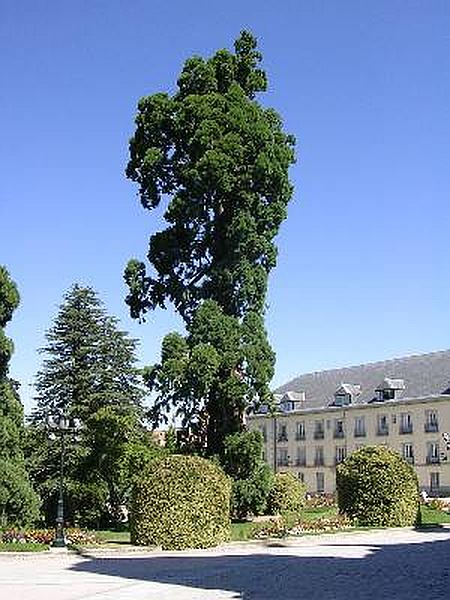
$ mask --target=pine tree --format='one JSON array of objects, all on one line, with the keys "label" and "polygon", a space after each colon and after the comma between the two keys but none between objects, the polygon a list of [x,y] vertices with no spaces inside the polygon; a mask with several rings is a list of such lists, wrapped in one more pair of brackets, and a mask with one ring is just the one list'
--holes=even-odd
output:
[{"label": "pine tree", "polygon": [[25,468],[23,452],[24,429],[23,424],[23,409],[18,394],[18,385],[8,377],[8,364],[13,352],[13,345],[10,339],[4,333],[3,329],[10,320],[19,303],[19,294],[17,288],[10,278],[6,269],[0,266],[0,528],[12,525],[21,525],[30,524],[38,518],[39,501],[30,484]]},{"label": "pine tree", "polygon": [[53,325],[46,335],[47,344],[41,351],[45,358],[36,379],[37,407],[33,413],[29,439],[29,456],[30,468],[44,499],[44,507],[48,521],[54,518],[56,490],[59,467],[59,440],[47,440],[46,419],[61,413],[81,424],[76,438],[70,436],[66,437],[67,515],[68,520],[86,525],[97,526],[116,517],[126,496],[126,474],[122,466],[128,445],[144,440],[142,399],[143,393],[136,364],[137,342],[119,329],[117,319],[107,314],[96,294],[91,288],[74,285],[66,295]]}]

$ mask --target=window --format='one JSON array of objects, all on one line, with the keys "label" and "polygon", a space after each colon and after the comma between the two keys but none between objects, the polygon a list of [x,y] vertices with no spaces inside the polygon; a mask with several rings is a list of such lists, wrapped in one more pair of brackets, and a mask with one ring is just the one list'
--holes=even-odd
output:
[{"label": "window", "polygon": [[287,428],[286,424],[281,424],[280,426],[279,424],[278,436],[277,441],[280,442],[286,442],[288,441]]},{"label": "window", "polygon": [[324,473],[322,473],[318,472],[317,474],[316,472],[316,489],[317,493],[324,493],[325,489],[324,480]]},{"label": "window", "polygon": [[289,458],[288,453],[286,448],[279,448],[277,451],[277,465],[280,466],[288,466],[289,464]]},{"label": "window", "polygon": [[439,475],[441,475],[437,472],[434,472],[430,473],[430,493],[434,494],[439,495],[440,489],[440,479]]},{"label": "window", "polygon": [[402,445],[402,455],[404,459],[408,462],[412,464],[414,463],[414,449],[413,444],[409,443],[406,443]]},{"label": "window", "polygon": [[324,464],[324,457],[323,446],[317,446],[315,449],[315,458],[314,462],[315,466],[323,466]]},{"label": "window", "polygon": [[335,464],[338,464],[345,460],[346,456],[346,449],[345,445],[340,447],[336,447],[335,452]]},{"label": "window", "polygon": [[298,478],[300,482],[304,483],[304,473],[302,472],[298,472]]},{"label": "window", "polygon": [[425,413],[425,432],[438,432],[439,430],[438,418],[438,414],[436,410],[426,410]]},{"label": "window", "polygon": [[350,404],[351,402],[351,398],[350,394],[344,393],[336,393],[334,397],[334,402],[335,406],[345,406]]},{"label": "window", "polygon": [[435,464],[440,462],[439,446],[439,442],[428,442],[427,445],[427,451],[426,460],[427,464]]},{"label": "window", "polygon": [[402,413],[401,416],[399,433],[402,434],[409,434],[413,432],[413,427],[412,418],[410,413]]},{"label": "window", "polygon": [[378,424],[377,431],[377,435],[381,436],[384,435],[388,435],[389,433],[389,428],[388,419],[386,415],[379,415],[377,420]]},{"label": "window", "polygon": [[365,418],[363,417],[356,417],[354,421],[354,436],[357,437],[364,437],[366,436],[365,423]]},{"label": "window", "polygon": [[296,423],[296,439],[297,441],[301,440],[305,440],[305,421],[301,421]]},{"label": "window", "polygon": [[395,394],[396,390],[392,389],[383,389],[385,390],[381,390],[381,400],[385,401],[386,400],[391,400],[395,399]]},{"label": "window", "polygon": [[335,419],[334,424],[334,438],[341,438],[345,437],[343,420],[337,419]]},{"label": "window", "polygon": [[314,439],[323,439],[324,437],[324,421],[322,420],[316,420],[315,422]]},{"label": "window", "polygon": [[306,447],[304,446],[297,447],[296,465],[299,466],[305,466],[306,464]]}]

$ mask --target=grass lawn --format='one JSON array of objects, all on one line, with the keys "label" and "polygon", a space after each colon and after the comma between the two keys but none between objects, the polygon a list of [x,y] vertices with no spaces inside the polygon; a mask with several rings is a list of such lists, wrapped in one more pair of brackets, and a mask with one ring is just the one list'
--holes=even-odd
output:
[{"label": "grass lawn", "polygon": [[47,551],[49,548],[49,546],[45,544],[35,543],[6,542],[5,542],[6,543],[0,542],[0,552],[38,552]]},{"label": "grass lawn", "polygon": [[422,525],[432,525],[450,523],[450,514],[443,511],[437,510],[427,506],[421,505]]},{"label": "grass lawn", "polygon": [[101,542],[109,544],[115,544],[119,545],[126,544],[130,544],[130,531],[113,531],[105,530],[103,531],[96,531],[95,534],[96,536]]}]

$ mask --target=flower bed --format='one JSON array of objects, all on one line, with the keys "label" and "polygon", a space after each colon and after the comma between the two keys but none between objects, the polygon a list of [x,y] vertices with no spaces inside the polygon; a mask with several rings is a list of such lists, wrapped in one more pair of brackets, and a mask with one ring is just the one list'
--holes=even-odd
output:
[{"label": "flower bed", "polygon": [[[54,529],[36,529],[26,530],[11,529],[0,532],[0,543],[5,544],[42,544],[47,546],[51,545],[54,539],[55,535]],[[88,544],[97,544],[101,543],[94,532],[90,532],[75,528],[70,528],[65,530],[67,544],[71,545]]]}]

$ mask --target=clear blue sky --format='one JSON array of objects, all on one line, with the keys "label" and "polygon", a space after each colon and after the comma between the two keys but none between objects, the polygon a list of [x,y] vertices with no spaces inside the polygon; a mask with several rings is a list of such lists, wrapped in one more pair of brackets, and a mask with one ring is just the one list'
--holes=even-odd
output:
[{"label": "clear blue sky", "polygon": [[5,264],[20,287],[23,302],[8,330],[17,345],[11,374],[22,382],[22,396],[28,411],[31,405],[31,384],[42,359],[37,353],[65,290],[75,281],[94,286],[111,312],[122,318],[122,325],[142,341],[140,357],[143,364],[158,360],[161,337],[180,323],[171,311],[158,311],[142,326],[130,320],[124,301],[123,267],[130,256],[144,257],[149,234],[161,226],[157,216],[140,208],[134,185],[123,176],[137,99],[144,95],[173,88],[184,59],[195,53],[208,55],[220,47],[231,46],[240,29],[248,26],[258,36],[271,88],[263,102],[274,106],[284,117],[287,130],[297,136],[299,161],[292,171],[296,194],[279,236],[279,264],[271,276],[267,327],[278,357],[274,385],[303,372],[450,347],[449,206],[450,178],[450,3],[446,0],[321,1],[317,0],[249,1],[65,0],[1,0],[0,7],[1,94],[0,99],[0,263]]}]

